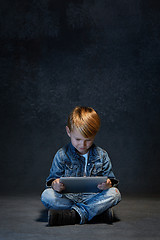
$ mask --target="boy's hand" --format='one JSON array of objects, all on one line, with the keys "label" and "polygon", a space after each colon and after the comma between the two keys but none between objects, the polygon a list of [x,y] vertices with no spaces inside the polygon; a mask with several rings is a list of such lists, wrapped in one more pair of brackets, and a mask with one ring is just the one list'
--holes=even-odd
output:
[{"label": "boy's hand", "polygon": [[112,187],[112,183],[110,179],[107,179],[107,181],[103,183],[99,184],[98,184],[97,188],[98,186],[98,189],[102,190],[106,190]]},{"label": "boy's hand", "polygon": [[64,184],[62,183],[60,183],[60,179],[55,179],[52,183],[51,185],[54,190],[58,192],[60,192],[64,190],[65,188]]}]

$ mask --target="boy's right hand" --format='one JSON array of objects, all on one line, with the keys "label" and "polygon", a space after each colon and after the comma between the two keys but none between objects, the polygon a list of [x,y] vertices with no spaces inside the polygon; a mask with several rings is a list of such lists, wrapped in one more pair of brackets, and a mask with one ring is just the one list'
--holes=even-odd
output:
[{"label": "boy's right hand", "polygon": [[52,183],[51,185],[54,190],[58,192],[62,192],[65,188],[64,184],[62,183],[60,183],[60,179],[55,179]]}]

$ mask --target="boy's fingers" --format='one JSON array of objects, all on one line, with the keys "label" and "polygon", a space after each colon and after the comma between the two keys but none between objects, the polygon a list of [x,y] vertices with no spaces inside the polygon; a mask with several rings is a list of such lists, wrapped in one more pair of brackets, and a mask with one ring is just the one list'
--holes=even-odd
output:
[{"label": "boy's fingers", "polygon": [[107,179],[107,183],[111,184],[111,180],[109,179]]}]

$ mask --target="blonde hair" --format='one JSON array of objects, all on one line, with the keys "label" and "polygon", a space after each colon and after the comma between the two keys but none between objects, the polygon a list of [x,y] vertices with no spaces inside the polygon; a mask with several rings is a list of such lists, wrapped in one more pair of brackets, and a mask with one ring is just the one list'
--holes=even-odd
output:
[{"label": "blonde hair", "polygon": [[78,129],[83,136],[87,138],[90,137],[95,136],[98,131],[100,127],[100,119],[98,115],[94,109],[90,107],[86,107],[78,106],[73,109],[68,118],[68,126],[70,131],[74,130],[72,129],[74,128]]}]

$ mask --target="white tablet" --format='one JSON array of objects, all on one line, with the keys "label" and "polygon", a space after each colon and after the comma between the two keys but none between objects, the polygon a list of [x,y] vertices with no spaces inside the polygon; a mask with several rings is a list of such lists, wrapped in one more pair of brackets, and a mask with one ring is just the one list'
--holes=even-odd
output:
[{"label": "white tablet", "polygon": [[107,181],[107,177],[100,176],[96,177],[61,177],[59,181],[65,185],[65,190],[62,192],[67,193],[74,193],[91,192],[96,192],[100,191],[97,187],[97,185]]}]

